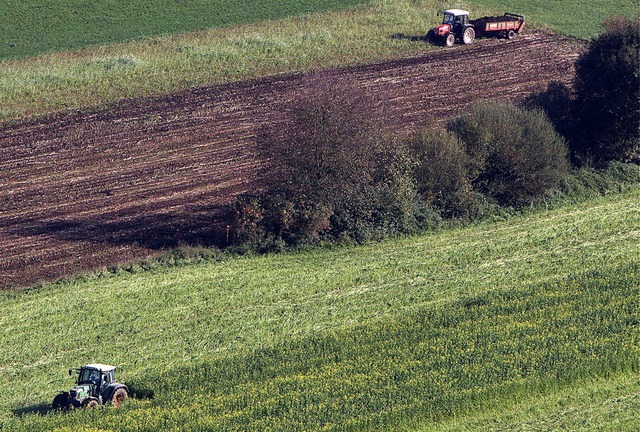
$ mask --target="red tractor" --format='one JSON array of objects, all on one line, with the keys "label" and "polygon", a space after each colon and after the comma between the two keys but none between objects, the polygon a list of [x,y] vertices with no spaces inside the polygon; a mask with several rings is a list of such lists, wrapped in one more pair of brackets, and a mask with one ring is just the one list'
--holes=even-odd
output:
[{"label": "red tractor", "polygon": [[433,43],[440,43],[450,47],[459,42],[466,44],[471,44],[475,40],[476,36],[501,36],[512,40],[517,34],[523,30],[525,22],[524,16],[510,13],[506,13],[502,16],[489,17],[485,17],[474,20],[469,20],[469,15],[467,11],[458,9],[450,9],[444,11],[443,23],[427,33],[428,40]]}]

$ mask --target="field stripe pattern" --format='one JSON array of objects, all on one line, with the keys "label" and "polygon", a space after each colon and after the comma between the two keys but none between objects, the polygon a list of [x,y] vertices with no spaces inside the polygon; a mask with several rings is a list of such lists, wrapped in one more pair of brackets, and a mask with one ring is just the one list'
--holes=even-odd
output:
[{"label": "field stripe pattern", "polygon": [[[126,101],[108,109],[94,112],[58,114],[22,123],[7,125],[0,131],[0,286],[22,286],[156,254],[162,248],[184,243],[212,243],[211,226],[218,221],[216,211],[239,193],[260,188],[259,166],[254,154],[256,130],[277,120],[280,104],[294,97],[304,83],[303,75],[285,75],[182,92],[156,99]],[[441,122],[461,112],[469,103],[479,99],[519,100],[553,80],[569,83],[573,76],[573,64],[584,45],[567,38],[540,33],[529,33],[513,41],[485,40],[469,47],[458,47],[387,62],[335,70],[336,75],[358,80],[370,93],[379,96],[379,109],[390,113],[395,131],[408,131],[429,118]]]}]

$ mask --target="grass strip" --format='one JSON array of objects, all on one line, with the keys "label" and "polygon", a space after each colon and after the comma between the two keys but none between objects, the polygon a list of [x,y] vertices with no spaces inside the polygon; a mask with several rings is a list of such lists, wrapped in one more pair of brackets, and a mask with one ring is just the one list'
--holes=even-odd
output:
[{"label": "grass strip", "polygon": [[63,51],[130,40],[142,40],[154,37],[236,25],[351,7],[369,2],[366,0],[254,0],[247,2],[228,0],[190,0],[186,1],[140,0],[89,2],[82,0],[30,0],[12,1],[0,2],[0,26],[3,30],[3,37],[0,46],[0,60],[20,58],[39,54]]},{"label": "grass strip", "polygon": [[131,431],[176,430],[392,430],[414,419],[437,422],[473,411],[480,412],[537,392],[559,391],[582,380],[636,373],[640,370],[640,348],[636,342],[639,327],[637,294],[638,264],[632,264],[578,273],[556,281],[488,292],[428,305],[408,314],[335,329],[318,335],[299,338],[273,346],[192,366],[178,368],[158,376],[142,376],[135,385],[155,391],[155,399],[132,404],[124,411],[107,410],[97,413],[80,412],[62,416],[27,417],[10,430],[31,430],[35,427],[97,427],[108,430]]},{"label": "grass strip", "polygon": [[356,247],[351,246],[201,263],[189,266],[149,270],[134,268],[114,274],[110,272],[50,285],[31,291],[0,294],[0,388],[0,419],[11,416],[12,411],[28,410],[48,405],[57,391],[71,386],[65,369],[97,361],[114,364],[120,368],[119,379],[133,382],[143,375],[158,376],[179,367],[185,367],[323,332],[389,317],[399,317],[418,308],[466,296],[475,296],[490,291],[553,282],[579,272],[626,265],[637,256],[639,190],[633,190],[495,223],[486,222],[472,226]]}]

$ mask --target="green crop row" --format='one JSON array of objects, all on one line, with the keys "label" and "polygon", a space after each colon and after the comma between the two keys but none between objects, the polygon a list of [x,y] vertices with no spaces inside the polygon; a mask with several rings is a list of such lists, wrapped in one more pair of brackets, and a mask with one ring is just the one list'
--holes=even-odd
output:
[{"label": "green crop row", "polygon": [[560,390],[578,381],[640,372],[640,348],[637,343],[640,306],[637,301],[638,265],[633,264],[583,272],[548,283],[526,285],[508,290],[497,290],[422,307],[404,316],[387,318],[364,324],[335,329],[316,336],[307,336],[237,356],[230,356],[188,367],[178,368],[157,376],[142,376],[133,387],[155,391],[154,399],[131,404],[123,411],[107,410],[91,413],[26,417],[22,422],[8,423],[11,430],[33,430],[63,426],[72,428],[87,427],[124,431],[187,430],[392,430],[409,421],[436,422],[503,403],[514,397]]},{"label": "green crop row", "polygon": [[461,432],[490,430],[494,432],[529,431],[585,431],[635,432],[640,430],[640,418],[636,415],[640,410],[640,382],[636,373],[626,374],[595,380],[585,380],[554,392],[535,392],[522,399],[514,398],[512,406],[508,404],[501,409],[490,410],[480,413],[471,413],[444,421],[438,424],[417,422],[409,425],[405,430],[411,430],[417,432]]},{"label": "green crop row", "polygon": [[[634,258],[637,254],[638,189],[493,223],[483,222],[472,226],[372,244],[272,255],[207,261],[177,268],[165,267],[137,272],[135,267],[47,285],[30,291],[0,294],[0,420],[8,430],[34,430],[77,420],[76,415],[97,416],[94,425],[102,421],[103,412],[57,417],[27,415],[18,420],[13,414],[45,411],[56,392],[72,385],[65,369],[97,361],[118,365],[118,379],[134,384],[134,389],[156,392],[156,399],[132,403],[132,411],[121,418],[123,423],[139,417],[152,424],[164,416],[173,418],[183,411],[191,429],[198,430],[191,417],[200,407],[210,409],[208,387],[219,396],[227,386],[232,392],[221,398],[249,408],[260,401],[251,397],[259,381],[272,390],[281,385],[303,398],[306,379],[315,389],[335,375],[355,382],[349,391],[332,384],[322,398],[328,405],[336,396],[368,398],[364,385],[392,382],[375,352],[396,352],[383,358],[412,374],[396,376],[399,384],[409,380],[414,372],[421,379],[434,379],[432,360],[419,353],[444,356],[454,369],[442,369],[443,381],[434,381],[434,388],[451,392],[445,385],[454,385],[464,363],[478,356],[493,364],[494,377],[472,368],[468,372],[487,387],[494,383],[507,398],[521,387],[500,374],[517,373],[524,389],[555,384],[558,377],[568,380],[615,373],[616,364],[626,371],[633,356],[628,343],[638,296],[627,284],[635,275]],[[402,414],[385,413],[381,423],[432,413],[433,409],[414,398],[396,405]],[[478,405],[470,399],[450,399],[452,409],[474,410]],[[185,376],[202,372],[203,380],[191,394]],[[483,387],[470,391],[487,404],[490,398]],[[612,360],[607,351],[630,354]],[[484,353],[482,345],[495,342],[494,350]],[[296,360],[307,351],[316,352],[305,361]],[[510,340],[516,335],[527,335],[522,343]],[[225,415],[240,415],[234,404]],[[528,353],[537,346],[546,357]],[[588,340],[576,332],[589,328]],[[318,410],[293,397],[292,402]],[[275,403],[290,403],[282,396]],[[423,362],[430,367],[415,370]],[[411,346],[421,347],[412,355]]]}]

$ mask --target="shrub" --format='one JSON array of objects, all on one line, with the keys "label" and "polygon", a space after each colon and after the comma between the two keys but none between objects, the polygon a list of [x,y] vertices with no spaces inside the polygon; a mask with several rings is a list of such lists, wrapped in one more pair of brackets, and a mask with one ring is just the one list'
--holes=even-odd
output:
[{"label": "shrub", "polygon": [[427,127],[409,139],[409,144],[412,154],[416,161],[416,167],[414,173],[418,190],[423,200],[432,206],[445,218],[471,218],[478,212],[475,203],[475,196],[467,173],[468,157],[463,146],[455,136],[444,130]]},{"label": "shrub", "polygon": [[412,175],[412,162],[403,143],[392,139],[385,131],[384,115],[372,115],[377,104],[354,82],[342,77],[325,74],[317,74],[310,77],[292,101],[283,108],[281,118],[271,126],[262,130],[258,137],[259,153],[266,167],[267,189],[259,195],[240,197],[231,215],[236,242],[252,244],[261,248],[280,240],[291,244],[317,241],[326,238],[350,238],[358,241],[411,231],[420,226],[433,223],[433,219],[423,207],[417,194]]},{"label": "shrub", "polygon": [[289,195],[324,203],[333,206],[336,199],[370,185],[377,167],[377,162],[386,142],[382,131],[384,120],[374,121],[372,114],[374,102],[358,84],[343,77],[321,73],[309,77],[291,103],[283,107],[281,119],[261,132],[258,141],[263,160],[267,163],[271,189],[286,191]]},{"label": "shrub", "polygon": [[574,112],[575,109],[573,95],[571,89],[562,82],[556,81],[549,83],[546,90],[538,93],[535,93],[526,98],[523,105],[528,110],[543,109],[556,130],[569,142],[575,140],[575,132],[576,126]]},{"label": "shrub", "polygon": [[532,202],[549,190],[557,186],[569,171],[566,144],[554,129],[547,117],[541,110],[526,111],[509,104],[475,103],[468,113],[449,123],[449,130],[457,134],[464,146],[469,158],[468,166],[470,179],[474,188],[502,205],[517,206]]},{"label": "shrub", "polygon": [[592,160],[597,164],[603,164],[611,160],[627,161],[639,158],[638,148],[640,139],[640,33],[638,29],[640,18],[633,21],[622,18],[611,18],[604,22],[606,31],[591,41],[588,50],[577,60],[575,83],[576,97],[577,139],[572,142],[572,150],[584,161]]}]

